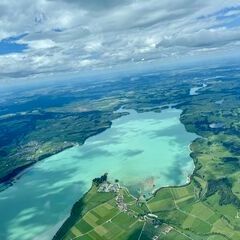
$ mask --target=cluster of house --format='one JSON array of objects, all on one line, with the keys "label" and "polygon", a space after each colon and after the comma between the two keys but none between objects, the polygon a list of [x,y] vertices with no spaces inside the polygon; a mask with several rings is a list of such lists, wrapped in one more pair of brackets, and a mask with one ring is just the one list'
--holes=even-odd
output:
[{"label": "cluster of house", "polygon": [[[115,183],[113,184],[109,182],[105,181],[106,182],[101,183],[98,189],[98,192],[111,192],[118,193],[120,189],[120,185],[119,183]],[[127,204],[125,202],[124,204],[124,199],[123,195],[119,194],[115,198],[117,206],[118,207],[120,211],[124,212],[128,212]]]},{"label": "cluster of house", "polygon": [[128,210],[126,202],[125,204],[124,201],[123,195],[119,195],[121,194],[117,195],[116,200],[117,207],[118,207],[120,211],[125,212],[129,211]]},{"label": "cluster of house", "polygon": [[115,193],[119,192],[120,188],[120,187],[119,183],[115,183],[113,184],[106,181],[101,184],[100,185],[98,189],[98,192],[115,192]]},{"label": "cluster of house", "polygon": [[[159,221],[158,216],[153,214],[149,213],[139,216],[138,216],[132,211],[128,209],[128,205],[124,202],[124,198],[122,194],[119,193],[119,191],[121,188],[119,183],[115,183],[113,184],[107,181],[105,181],[99,185],[98,192],[111,192],[118,193],[116,197],[115,200],[116,200],[116,204],[120,211],[123,212],[124,212],[137,218],[141,221],[144,221],[155,226],[155,227],[159,227],[161,224],[160,219]],[[171,231],[172,227],[166,225],[163,231],[165,235],[166,234],[170,231]],[[137,203],[140,204],[146,201],[145,198],[141,197],[143,198],[139,197],[141,198],[137,199]],[[156,235],[151,239],[155,240],[159,239],[159,236]]]}]

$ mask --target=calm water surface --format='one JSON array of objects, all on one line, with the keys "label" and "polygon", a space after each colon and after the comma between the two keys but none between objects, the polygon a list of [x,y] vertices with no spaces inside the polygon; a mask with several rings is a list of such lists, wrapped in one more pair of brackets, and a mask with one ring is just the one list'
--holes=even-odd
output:
[{"label": "calm water surface", "polygon": [[174,109],[169,109],[159,113],[148,112],[146,113],[138,113],[130,110],[130,114],[113,121],[112,127],[104,132],[88,139],[83,146],[77,146],[50,157],[38,163],[26,171],[18,181],[11,187],[0,193],[0,239],[3,240],[41,240],[50,239],[68,215],[73,204],[90,188],[92,179],[106,172],[108,172],[111,179],[119,179],[121,183],[129,187],[133,193],[142,192],[148,193],[152,191],[157,187],[172,185],[178,185],[186,183],[188,175],[192,173],[194,167],[193,162],[189,156],[189,150],[188,146],[197,135],[186,132],[184,126],[180,123],[179,118],[181,111]]}]

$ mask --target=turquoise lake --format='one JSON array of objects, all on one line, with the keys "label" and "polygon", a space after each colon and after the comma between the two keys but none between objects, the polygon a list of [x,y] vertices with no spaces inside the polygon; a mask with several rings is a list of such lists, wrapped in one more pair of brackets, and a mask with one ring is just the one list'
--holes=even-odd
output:
[{"label": "turquoise lake", "polygon": [[189,175],[193,172],[194,165],[190,155],[189,144],[198,136],[187,132],[179,119],[182,110],[168,109],[158,113],[150,112],[140,113],[130,110],[130,114],[114,120],[110,129],[88,139],[83,146],[77,146],[43,160],[26,170],[18,180],[10,187],[0,193],[0,240],[43,240],[50,239],[67,217],[73,204],[90,188],[92,179],[108,171],[110,180],[118,179],[135,194],[141,192],[147,194],[162,186],[186,184]]}]

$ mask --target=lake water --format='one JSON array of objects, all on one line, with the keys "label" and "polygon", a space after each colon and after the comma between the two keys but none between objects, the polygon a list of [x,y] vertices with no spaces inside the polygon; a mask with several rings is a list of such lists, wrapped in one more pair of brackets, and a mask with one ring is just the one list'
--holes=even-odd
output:
[{"label": "lake water", "polygon": [[114,120],[111,128],[102,133],[88,139],[83,146],[77,146],[50,157],[36,164],[30,168],[10,187],[0,193],[0,240],[41,240],[50,239],[68,215],[73,204],[90,188],[92,179],[108,172],[111,179],[119,179],[121,183],[129,187],[134,194],[140,191],[146,193],[151,192],[157,187],[172,185],[180,185],[186,183],[188,177],[192,172],[194,167],[193,162],[189,155],[190,151],[188,146],[197,135],[186,132],[184,127],[178,119],[182,111],[174,109],[168,109],[160,113],[149,112],[145,113],[137,113],[131,110],[129,115]]}]

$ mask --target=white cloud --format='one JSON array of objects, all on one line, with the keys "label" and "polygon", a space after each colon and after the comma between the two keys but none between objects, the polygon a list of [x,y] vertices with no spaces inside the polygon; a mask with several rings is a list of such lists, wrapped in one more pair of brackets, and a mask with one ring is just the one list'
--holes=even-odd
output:
[{"label": "white cloud", "polygon": [[[93,0],[89,1],[83,0],[40,0],[36,1],[28,0],[0,0],[0,39],[27,33],[29,34],[16,42],[28,44],[28,49],[21,53],[0,55],[0,65],[1,71],[0,78],[35,75],[35,74],[79,71],[83,69],[103,68],[124,63],[133,64],[142,60],[150,61],[156,59],[164,59],[172,56],[187,55],[217,51],[235,46],[240,41],[239,26],[230,29],[226,27],[216,28],[218,22],[216,15],[221,9],[240,5],[238,0],[211,0],[207,1],[197,0],[178,0],[174,1],[164,0],[121,0]],[[224,15],[235,15],[236,11],[232,10]],[[222,19],[221,25],[225,23]]]},{"label": "white cloud", "polygon": [[[49,39],[43,39],[39,40],[36,40],[24,42],[24,40],[23,43],[27,43],[31,49],[46,49],[51,48],[56,46],[56,44],[53,40]],[[21,41],[17,41],[20,43],[23,42]]]},{"label": "white cloud", "polygon": [[99,51],[102,47],[102,43],[99,41],[95,41],[97,40],[90,42],[89,42],[85,44],[84,49],[86,52],[95,52]]},{"label": "white cloud", "polygon": [[231,43],[233,41],[239,41],[240,39],[240,28],[235,29],[233,30],[229,30],[225,28],[221,28],[217,29],[203,29],[193,33],[187,33],[179,34],[175,37],[171,36],[169,36],[165,38],[157,44],[160,47],[183,46],[188,47],[207,47],[212,48],[212,46],[220,46]]},{"label": "white cloud", "polygon": [[229,17],[238,15],[239,17],[240,13],[240,9],[235,9],[231,10],[225,13],[224,15],[225,17]]}]

